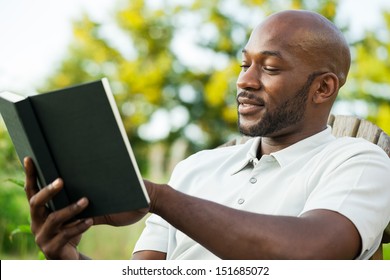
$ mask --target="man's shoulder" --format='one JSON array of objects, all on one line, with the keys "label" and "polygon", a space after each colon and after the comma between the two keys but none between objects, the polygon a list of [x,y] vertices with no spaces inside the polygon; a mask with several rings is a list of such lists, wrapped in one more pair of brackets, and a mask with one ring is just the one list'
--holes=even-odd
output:
[{"label": "man's shoulder", "polygon": [[380,151],[384,152],[379,146],[365,139],[361,138],[352,137],[344,136],[346,137],[341,137],[335,138],[335,140],[329,143],[328,147],[330,148],[339,149],[337,148],[344,149],[362,151]]},{"label": "man's shoulder", "polygon": [[390,163],[390,160],[388,156],[382,148],[377,145],[362,138],[348,137],[339,137],[330,142],[324,147],[323,152],[329,156],[346,157],[351,158],[357,156],[368,156],[372,158],[377,158],[378,160],[389,161]]}]

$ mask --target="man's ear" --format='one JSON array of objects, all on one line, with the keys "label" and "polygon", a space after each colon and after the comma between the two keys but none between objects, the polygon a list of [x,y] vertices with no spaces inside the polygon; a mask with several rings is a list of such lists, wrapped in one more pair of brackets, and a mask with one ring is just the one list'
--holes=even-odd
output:
[{"label": "man's ear", "polygon": [[313,83],[316,87],[315,91],[313,95],[312,99],[314,103],[318,104],[330,101],[334,101],[337,95],[339,87],[339,81],[338,77],[334,73],[328,72],[323,74],[316,77],[315,82]]}]

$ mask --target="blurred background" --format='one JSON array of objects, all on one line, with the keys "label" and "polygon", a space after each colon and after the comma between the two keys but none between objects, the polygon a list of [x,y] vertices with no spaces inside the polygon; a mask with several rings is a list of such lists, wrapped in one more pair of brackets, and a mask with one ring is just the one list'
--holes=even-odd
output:
[{"label": "blurred background", "polygon": [[[157,182],[166,182],[172,169],[177,162],[190,154],[205,148],[213,148],[237,136],[236,121],[235,84],[240,68],[241,50],[249,36],[251,29],[270,13],[286,9],[306,9],[320,12],[343,30],[351,48],[353,60],[348,82],[341,90],[333,113],[357,115],[369,119],[390,134],[390,1],[384,0],[224,0],[71,0],[63,1],[41,0],[0,0],[0,91],[12,91],[26,95],[37,94],[71,85],[108,77],[143,176]],[[29,231],[29,214],[22,186],[24,177],[5,127],[0,117],[0,259],[42,259]],[[84,235],[80,250],[96,259],[130,259],[134,244],[143,227],[143,222],[124,228],[95,227]],[[387,248],[385,258],[390,258]]]}]

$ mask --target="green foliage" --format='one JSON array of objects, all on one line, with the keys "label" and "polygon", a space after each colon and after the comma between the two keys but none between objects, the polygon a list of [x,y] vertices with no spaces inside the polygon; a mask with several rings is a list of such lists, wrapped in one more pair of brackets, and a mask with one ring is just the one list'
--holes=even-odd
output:
[{"label": "green foliage", "polygon": [[12,183],[15,185],[23,188],[24,186],[24,181],[12,178],[8,178],[10,179],[5,180]]},{"label": "green foliage", "polygon": [[19,166],[20,168],[20,164],[17,158],[10,138],[7,132],[4,124],[2,119],[0,119],[0,149],[1,153],[0,162],[0,180],[6,179],[5,175],[8,174],[13,173]]},{"label": "green foliage", "polygon": [[11,242],[12,240],[12,239],[15,235],[20,234],[31,234],[31,229],[29,224],[25,224],[23,225],[19,225],[11,232],[10,236]]},{"label": "green foliage", "polygon": [[383,259],[386,260],[390,260],[390,243],[386,244],[384,244],[383,247]]},{"label": "green foliage", "polygon": [[[28,206],[24,191],[13,183],[6,183],[11,181],[9,180],[2,180],[0,183],[0,204],[2,207],[2,212],[0,216],[0,252],[6,252],[9,254],[22,254],[33,251],[37,251],[37,249],[30,231],[29,223],[28,216],[29,218]],[[15,180],[19,183],[20,183],[20,180]]]},{"label": "green foliage", "polygon": [[367,112],[367,116],[363,116],[378,124],[385,132],[390,133],[390,58],[390,40],[389,36],[390,26],[390,11],[384,11],[383,15],[385,22],[385,26],[382,30],[366,31],[364,38],[351,44],[353,61],[346,89],[342,93],[340,97],[349,100],[361,100],[366,106]]},{"label": "green foliage", "polygon": [[[332,20],[337,16],[339,0],[322,0],[318,1],[302,0],[273,1],[263,0],[224,1],[220,0],[166,1],[126,0],[122,1],[113,17],[114,23],[110,30],[103,24],[94,21],[86,14],[73,22],[73,38],[63,59],[39,90],[41,92],[98,79],[105,76],[109,78],[127,132],[144,175],[164,174],[151,179],[165,179],[175,161],[200,149],[214,147],[226,141],[236,133],[236,122],[235,83],[239,70],[239,55],[253,27],[267,15],[273,12],[289,8],[315,10]],[[351,44],[353,59],[349,80],[339,96],[340,100],[362,100],[368,109],[368,117],[390,133],[390,111],[389,66],[390,39],[388,35],[390,28],[390,12],[383,15],[387,24],[383,33],[367,32],[365,38]],[[28,211],[24,193],[11,182],[23,178],[22,170],[5,129],[0,125],[0,148],[2,155],[0,159],[0,202],[4,209],[0,217],[0,251],[12,251],[15,247],[9,238],[11,234],[14,243],[22,236],[26,236],[24,224],[28,224]],[[116,42],[112,34],[117,34],[122,39]],[[166,127],[165,133],[152,133]],[[162,159],[157,161],[157,151]],[[149,164],[156,161],[162,164]]]},{"label": "green foliage", "polygon": [[5,252],[8,256],[15,255],[19,258],[24,255],[31,254],[37,256],[38,250],[30,233],[28,220],[29,214],[27,201],[23,189],[24,184],[22,171],[20,162],[16,156],[12,143],[6,131],[3,123],[1,121],[0,126],[0,149],[1,153],[0,162],[0,204],[2,208],[0,216],[0,251],[2,256]]}]

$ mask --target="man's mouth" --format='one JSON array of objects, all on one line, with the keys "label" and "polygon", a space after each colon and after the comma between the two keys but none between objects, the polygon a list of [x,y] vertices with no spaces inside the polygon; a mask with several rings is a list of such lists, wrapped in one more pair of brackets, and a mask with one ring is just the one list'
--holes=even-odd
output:
[{"label": "man's mouth", "polygon": [[237,98],[238,106],[238,113],[241,115],[247,115],[254,114],[258,112],[264,108],[264,103],[258,100],[250,98],[243,97],[239,97]]}]

